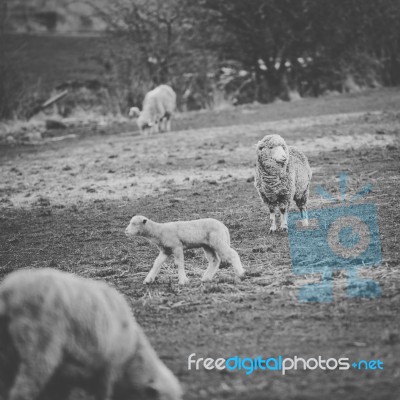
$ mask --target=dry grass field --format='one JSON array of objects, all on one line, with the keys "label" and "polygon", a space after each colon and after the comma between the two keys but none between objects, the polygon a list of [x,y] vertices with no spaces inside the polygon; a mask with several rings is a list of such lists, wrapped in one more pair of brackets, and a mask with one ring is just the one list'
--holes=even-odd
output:
[{"label": "dry grass field", "polygon": [[[109,282],[130,300],[136,316],[161,357],[184,384],[186,399],[398,399],[400,391],[400,254],[399,250],[400,150],[400,91],[382,90],[355,96],[345,96],[245,108],[217,113],[194,113],[175,121],[179,131],[143,137],[125,131],[111,135],[83,135],[77,139],[32,146],[0,147],[0,278],[15,269],[50,267]],[[335,296],[332,303],[300,303],[297,292],[304,284],[321,280],[321,275],[297,276],[292,271],[287,234],[269,235],[268,213],[258,197],[252,181],[256,144],[265,134],[280,133],[290,145],[296,145],[308,155],[313,172],[310,209],[328,207],[330,203],[315,193],[315,187],[321,185],[335,197],[339,192],[337,174],[347,172],[349,176],[349,193],[353,194],[370,182],[374,189],[361,201],[377,204],[383,261],[378,267],[360,269],[360,274],[379,283],[383,295],[377,299],[348,298],[346,294],[346,273],[336,273],[333,282]],[[187,274],[191,281],[185,288],[177,285],[177,272],[171,262],[163,268],[156,284],[145,286],[141,284],[157,254],[157,249],[142,239],[127,240],[123,232],[132,215],[143,214],[157,221],[213,217],[222,220],[230,229],[233,245],[237,250],[248,273],[243,281],[235,280],[232,269],[221,269],[212,283],[202,284],[199,280],[207,265],[202,252],[191,250],[185,253]],[[187,358],[192,352],[201,357],[259,356],[348,357],[352,360],[381,359],[384,363],[384,371],[291,371],[286,374],[257,371],[248,376],[244,372],[188,371]]]}]

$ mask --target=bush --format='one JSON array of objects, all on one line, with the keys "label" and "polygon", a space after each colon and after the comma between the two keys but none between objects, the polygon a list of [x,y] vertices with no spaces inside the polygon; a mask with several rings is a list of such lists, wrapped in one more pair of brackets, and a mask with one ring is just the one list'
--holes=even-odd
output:
[{"label": "bush", "polygon": [[0,33],[0,120],[15,119],[26,119],[30,117],[32,113],[45,99],[42,92],[40,80],[35,84],[27,84],[23,74],[19,67],[21,60],[21,49],[8,49],[5,44],[6,40],[5,35]]}]

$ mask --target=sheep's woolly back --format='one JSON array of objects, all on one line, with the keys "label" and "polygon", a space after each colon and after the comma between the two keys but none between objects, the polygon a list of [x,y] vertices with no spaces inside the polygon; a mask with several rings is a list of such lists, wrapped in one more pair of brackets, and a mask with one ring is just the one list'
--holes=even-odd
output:
[{"label": "sheep's woolly back", "polygon": [[[306,156],[299,150],[294,147],[289,147],[280,135],[266,135],[257,145],[257,155],[255,181],[255,185],[263,201],[271,208],[289,205],[291,200],[294,199],[301,202],[301,198],[306,204],[308,196],[308,190],[311,178],[311,170]],[[274,148],[280,146],[282,147],[286,155],[286,159],[283,163],[279,163],[274,160],[271,155]]]},{"label": "sheep's woolly back", "polygon": [[143,126],[146,124],[152,124],[164,117],[166,114],[171,116],[174,112],[176,107],[176,94],[170,86],[166,85],[161,85],[148,92],[145,97],[143,103],[142,111],[139,116],[138,121],[139,126]]},{"label": "sheep's woolly back", "polygon": [[[79,380],[92,375],[98,370],[110,370],[118,379],[115,384],[124,387],[128,396],[149,388],[159,393],[161,399],[179,399],[181,393],[178,381],[157,356],[133,316],[129,306],[123,296],[105,283],[82,278],[63,272],[51,269],[19,270],[7,276],[0,286],[0,306],[4,316],[10,321],[10,336],[19,354],[24,358],[31,358],[28,363],[48,363],[59,371],[69,370],[74,363],[80,367],[73,370]],[[142,382],[149,387],[136,386],[137,381]],[[121,382],[123,376],[128,379]]]}]

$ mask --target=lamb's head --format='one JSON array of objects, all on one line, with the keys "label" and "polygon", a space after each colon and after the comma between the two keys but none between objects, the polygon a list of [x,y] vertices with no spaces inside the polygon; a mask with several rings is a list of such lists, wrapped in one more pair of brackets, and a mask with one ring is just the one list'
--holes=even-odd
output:
[{"label": "lamb's head", "polygon": [[274,134],[265,136],[262,140],[258,142],[257,147],[257,152],[258,160],[265,166],[269,165],[272,166],[278,166],[284,168],[287,166],[289,159],[289,152],[288,148],[284,139],[279,135]]},{"label": "lamb's head", "polygon": [[151,129],[152,128],[154,124],[150,119],[146,113],[142,111],[137,107],[131,107],[129,111],[129,117],[133,118],[137,118],[136,122],[141,132],[144,133]]},{"label": "lamb's head", "polygon": [[137,107],[131,107],[129,111],[129,117],[134,118],[139,117],[140,113],[140,109]]},{"label": "lamb's head", "polygon": [[148,223],[148,218],[141,216],[137,215],[133,217],[132,218],[129,224],[125,230],[125,235],[129,237],[134,236],[146,236],[147,228],[146,224]]},{"label": "lamb's head", "polygon": [[150,118],[142,111],[139,116],[137,120],[137,123],[139,128],[142,133],[147,132],[147,130],[151,130],[154,125],[154,121],[153,123]]}]

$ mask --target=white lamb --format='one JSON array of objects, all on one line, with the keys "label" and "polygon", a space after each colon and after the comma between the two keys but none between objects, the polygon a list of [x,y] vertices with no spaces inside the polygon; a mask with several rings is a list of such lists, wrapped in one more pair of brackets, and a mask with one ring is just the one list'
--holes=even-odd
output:
[{"label": "white lamb", "polygon": [[138,117],[137,122],[141,133],[157,133],[160,131],[171,131],[171,120],[176,108],[176,94],[170,86],[166,85],[160,85],[146,94],[143,103],[143,107],[141,112],[137,107],[132,107],[129,112],[129,116],[134,117]]},{"label": "white lamb", "polygon": [[262,200],[269,207],[271,224],[270,233],[277,231],[275,216],[275,210],[279,208],[281,222],[280,226],[281,230],[287,230],[287,215],[290,204],[293,199],[300,210],[302,215],[304,225],[308,225],[307,204],[312,173],[307,158],[304,153],[294,147],[288,147],[283,138],[279,135],[266,135],[257,145],[257,155],[255,179],[255,186]]},{"label": "white lamb", "polygon": [[202,247],[209,264],[207,269],[202,278],[203,282],[212,280],[220,265],[221,260],[233,266],[235,272],[238,277],[243,277],[245,273],[238,254],[234,249],[230,247],[230,236],[228,228],[221,222],[211,218],[188,221],[180,221],[164,223],[157,223],[143,216],[134,216],[131,220],[125,232],[128,237],[133,236],[141,236],[147,238],[159,248],[160,252],[154,263],[153,267],[144,281],[145,284],[153,282],[160,271],[162,264],[167,260],[170,255],[173,255],[175,264],[178,268],[178,277],[180,285],[186,285],[189,281],[184,270],[184,249],[194,248],[198,248]]},{"label": "white lamb", "polygon": [[67,399],[73,387],[80,387],[91,393],[97,400],[120,399],[153,399],[176,400],[181,399],[181,390],[178,380],[159,358],[140,327],[135,320],[125,299],[114,289],[102,282],[81,278],[71,274],[51,269],[21,270],[8,275],[0,286],[0,330],[3,334],[0,345],[1,355],[8,349],[13,347],[16,353],[14,359],[8,360],[8,365],[18,362],[17,373],[9,394],[9,400]]}]

